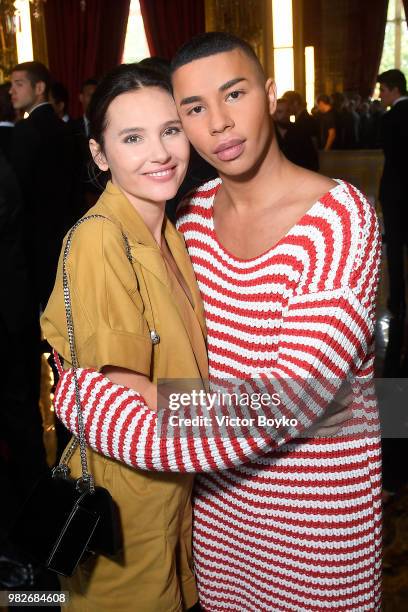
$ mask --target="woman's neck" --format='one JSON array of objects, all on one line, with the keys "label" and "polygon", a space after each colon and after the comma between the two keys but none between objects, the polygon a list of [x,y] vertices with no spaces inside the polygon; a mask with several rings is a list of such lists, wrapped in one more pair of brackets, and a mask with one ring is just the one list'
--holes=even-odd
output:
[{"label": "woman's neck", "polygon": [[139,198],[121,189],[124,194],[140,216],[153,236],[159,247],[161,247],[163,222],[165,214],[165,210],[166,202],[153,202]]},{"label": "woman's neck", "polygon": [[163,222],[165,213],[165,208],[166,202],[158,203],[154,203],[137,200],[136,201],[130,200],[132,204],[150,231],[159,247],[161,247]]}]

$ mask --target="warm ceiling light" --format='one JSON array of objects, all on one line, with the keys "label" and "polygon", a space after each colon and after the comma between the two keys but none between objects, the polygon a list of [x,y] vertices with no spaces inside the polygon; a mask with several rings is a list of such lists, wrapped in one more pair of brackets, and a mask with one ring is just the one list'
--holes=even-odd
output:
[{"label": "warm ceiling light", "polygon": [[307,108],[309,111],[314,107],[315,101],[315,69],[314,46],[305,47],[305,74],[306,94],[306,98]]}]

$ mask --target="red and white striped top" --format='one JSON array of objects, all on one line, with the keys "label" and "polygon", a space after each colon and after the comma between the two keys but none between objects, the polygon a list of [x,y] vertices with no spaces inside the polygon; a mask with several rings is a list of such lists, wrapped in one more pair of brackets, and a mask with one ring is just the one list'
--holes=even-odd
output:
[{"label": "red and white striped top", "polygon": [[[195,563],[201,602],[205,610],[305,610],[376,610],[380,602],[380,465],[378,436],[371,434],[375,427],[375,411],[367,383],[372,377],[375,298],[380,254],[380,240],[375,213],[365,198],[353,186],[340,182],[321,198],[277,244],[259,257],[244,261],[227,252],[217,240],[213,220],[213,198],[220,184],[219,178],[203,186],[181,210],[177,228],[184,234],[203,298],[207,322],[210,378],[219,385],[226,378],[245,380],[263,377],[274,387],[274,380],[316,380],[325,387],[312,394],[307,386],[286,387],[285,408],[299,418],[301,430],[320,416],[344,377],[364,381],[354,407],[364,415],[366,435],[344,436],[335,440],[288,439],[288,432],[264,431],[240,438],[220,436],[216,431],[201,437],[158,436],[156,415],[150,412],[138,394],[107,382],[101,375],[88,371],[79,371],[88,443],[98,451],[142,469],[206,472],[196,478],[194,541]],[[56,412],[71,430],[77,431],[71,374],[63,375],[56,396]],[[184,414],[194,416],[194,411],[185,408]]]}]

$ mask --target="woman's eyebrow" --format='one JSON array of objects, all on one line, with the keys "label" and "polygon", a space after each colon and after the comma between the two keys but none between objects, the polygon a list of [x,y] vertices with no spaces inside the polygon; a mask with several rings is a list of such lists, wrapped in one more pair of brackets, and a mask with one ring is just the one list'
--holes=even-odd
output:
[{"label": "woman's eyebrow", "polygon": [[[135,132],[146,132],[146,128],[138,127],[128,127],[130,128],[125,128],[121,130],[118,134],[119,136],[130,133]],[[180,124],[181,126],[181,122],[179,118],[174,118],[163,123],[160,127],[161,129],[169,126],[170,125]]]},{"label": "woman's eyebrow", "polygon": [[139,127],[128,127],[130,128],[125,128],[121,130],[120,131],[118,134],[119,136],[125,134],[127,134],[133,132],[144,132],[146,131],[145,128]]},{"label": "woman's eyebrow", "polygon": [[181,126],[181,120],[178,118],[174,118],[176,119],[169,120],[162,124],[162,128],[168,127],[170,125],[180,124]]}]

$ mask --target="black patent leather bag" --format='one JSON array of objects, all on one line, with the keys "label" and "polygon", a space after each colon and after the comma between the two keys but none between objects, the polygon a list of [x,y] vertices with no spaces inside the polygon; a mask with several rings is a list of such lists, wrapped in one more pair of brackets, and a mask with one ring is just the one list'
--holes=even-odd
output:
[{"label": "black patent leather bag", "polygon": [[70,478],[67,472],[58,466],[53,473],[41,479],[31,493],[27,500],[11,534],[11,540],[34,561],[61,575],[71,576],[80,562],[88,559],[90,555],[104,555],[112,558],[119,553],[122,547],[122,539],[118,509],[108,490],[101,487],[95,486],[92,491],[80,481]]}]

